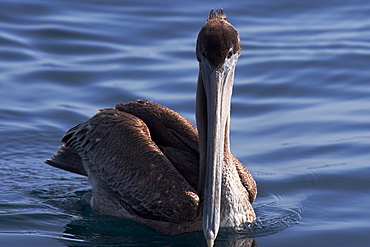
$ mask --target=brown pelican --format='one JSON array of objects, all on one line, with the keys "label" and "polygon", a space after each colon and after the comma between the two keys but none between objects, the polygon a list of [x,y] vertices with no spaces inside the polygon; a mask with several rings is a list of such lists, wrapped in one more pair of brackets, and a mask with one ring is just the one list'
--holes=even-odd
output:
[{"label": "brown pelican", "polygon": [[203,230],[208,246],[212,246],[220,227],[236,227],[255,220],[255,214],[251,204],[255,199],[257,191],[255,182],[250,173],[230,151],[229,137],[230,104],[236,63],[242,50],[237,30],[227,22],[225,12],[221,10],[211,11],[197,38],[196,54],[199,65],[199,72],[196,97],[196,117],[197,129],[186,119],[174,111],[150,101],[138,100],[123,104],[116,104],[115,108],[100,110],[96,115],[66,132],[62,140],[63,144],[56,155],[45,163],[72,172],[87,176],[93,190],[90,202],[93,209],[99,212],[130,219],[147,225],[166,235],[173,235]]}]

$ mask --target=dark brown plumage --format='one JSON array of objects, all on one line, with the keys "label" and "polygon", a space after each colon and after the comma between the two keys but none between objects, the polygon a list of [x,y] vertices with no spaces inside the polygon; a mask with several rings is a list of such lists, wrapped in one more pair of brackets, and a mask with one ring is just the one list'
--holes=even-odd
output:
[{"label": "dark brown plumage", "polygon": [[[123,104],[118,104],[113,108],[100,110],[95,116],[67,131],[62,140],[63,144],[55,156],[46,161],[47,164],[88,177],[93,189],[92,206],[96,211],[130,219],[150,226],[164,234],[172,235],[204,229],[210,247],[217,235],[218,227],[234,227],[246,222],[250,222],[256,219],[251,204],[254,200],[257,192],[254,179],[249,172],[229,150],[229,133],[230,101],[235,65],[241,50],[238,33],[226,20],[226,15],[221,11],[211,11],[208,19],[199,34],[197,44],[197,56],[200,66],[197,93],[197,120],[198,130],[185,118],[174,111],[150,101],[138,100]],[[221,96],[213,96],[214,90],[209,91],[213,84],[223,82]],[[223,106],[214,112],[209,104],[218,104]]]}]

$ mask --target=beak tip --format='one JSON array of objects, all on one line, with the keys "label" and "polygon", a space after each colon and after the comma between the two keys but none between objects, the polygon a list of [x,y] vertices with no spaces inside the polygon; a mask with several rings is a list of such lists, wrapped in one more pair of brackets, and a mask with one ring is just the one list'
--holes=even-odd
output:
[{"label": "beak tip", "polygon": [[206,239],[207,242],[207,246],[209,247],[213,247],[214,245],[214,238],[208,238],[210,239]]},{"label": "beak tip", "polygon": [[204,234],[207,244],[208,247],[212,247],[214,246],[214,242],[217,236],[217,232],[216,234],[215,232],[210,230],[211,229],[208,229],[204,231]]}]

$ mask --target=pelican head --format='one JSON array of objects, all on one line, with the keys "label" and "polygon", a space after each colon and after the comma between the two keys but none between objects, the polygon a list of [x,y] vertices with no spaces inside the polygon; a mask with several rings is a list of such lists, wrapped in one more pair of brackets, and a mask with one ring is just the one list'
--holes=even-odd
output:
[{"label": "pelican head", "polygon": [[199,135],[200,167],[200,176],[199,193],[203,198],[203,231],[209,246],[212,246],[217,235],[220,225],[221,203],[222,175],[222,169],[229,153],[229,129],[230,105],[234,76],[235,67],[241,52],[241,48],[239,36],[237,30],[230,24],[226,21],[226,15],[222,9],[214,11],[211,11],[207,20],[200,32],[197,39],[196,54],[199,65],[199,72],[197,90],[196,118]]}]

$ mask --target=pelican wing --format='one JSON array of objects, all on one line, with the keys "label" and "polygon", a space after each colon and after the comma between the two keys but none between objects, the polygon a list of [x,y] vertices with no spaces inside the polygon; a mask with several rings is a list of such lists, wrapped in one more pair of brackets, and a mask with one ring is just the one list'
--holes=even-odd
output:
[{"label": "pelican wing", "polygon": [[242,183],[244,187],[248,192],[249,202],[252,203],[253,203],[256,198],[257,194],[257,188],[256,183],[253,177],[247,168],[233,155],[232,155],[238,174]]},{"label": "pelican wing", "polygon": [[93,190],[102,191],[107,195],[115,196],[128,212],[132,213],[145,218],[171,222],[178,222],[189,221],[195,217],[198,209],[199,199],[194,189],[164,154],[153,140],[148,127],[143,120],[131,114],[115,109],[103,109],[87,121],[78,125],[67,132],[62,140],[66,147],[72,147],[79,154],[90,181],[93,185]]},{"label": "pelican wing", "polygon": [[151,137],[157,145],[167,147],[172,147],[199,155],[198,144],[198,133],[196,129],[187,119],[175,111],[151,101],[140,99],[126,103],[116,104],[115,108],[119,110],[136,116],[145,122],[150,131]]},{"label": "pelican wing", "polygon": [[70,147],[65,147],[67,146],[63,145],[59,147],[59,148],[56,155],[52,156],[51,158],[46,160],[45,163],[58,168],[71,172],[81,175],[87,176],[87,174],[83,166],[81,158],[74,148]]},{"label": "pelican wing", "polygon": [[195,190],[197,190],[199,179],[199,158],[198,137],[198,133],[195,127],[184,117],[175,111],[151,101],[141,99],[122,104],[116,104],[115,108],[119,110],[133,115],[144,121],[148,127],[151,135],[151,139],[153,140],[163,153],[171,162],[181,174]]}]

